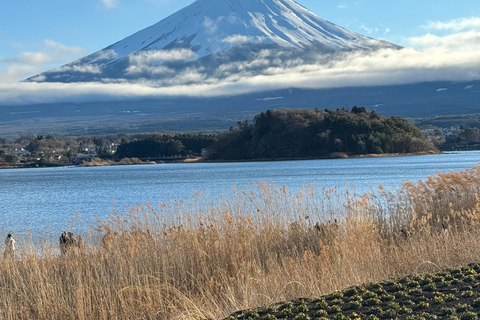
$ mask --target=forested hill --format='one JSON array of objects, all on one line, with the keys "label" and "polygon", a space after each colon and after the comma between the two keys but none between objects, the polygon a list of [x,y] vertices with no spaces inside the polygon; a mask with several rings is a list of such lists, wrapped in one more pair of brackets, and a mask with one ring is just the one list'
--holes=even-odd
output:
[{"label": "forested hill", "polygon": [[223,134],[215,144],[211,146],[207,160],[233,160],[325,157],[335,153],[343,153],[350,155],[396,153],[412,153],[436,151],[435,147],[417,127],[400,117],[396,116],[387,118],[363,107],[355,107],[350,111],[343,109],[332,110],[304,109],[291,109],[269,110],[256,116],[252,125],[247,121],[239,122],[237,127],[230,128],[229,132]]}]

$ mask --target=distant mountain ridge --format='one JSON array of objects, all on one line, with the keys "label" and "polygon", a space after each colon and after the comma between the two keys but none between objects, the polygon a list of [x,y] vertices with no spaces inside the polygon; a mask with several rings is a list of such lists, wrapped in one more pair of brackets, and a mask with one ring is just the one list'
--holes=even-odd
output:
[{"label": "distant mountain ridge", "polygon": [[[91,81],[112,82],[121,80],[154,79],[163,79],[188,68],[198,68],[207,74],[216,73],[217,77],[223,78],[218,73],[219,66],[236,61],[250,61],[255,54],[265,49],[274,50],[276,56],[280,50],[282,59],[300,57],[308,61],[310,53],[329,55],[341,51],[364,50],[375,50],[381,48],[401,48],[388,42],[367,37],[338,26],[319,17],[293,0],[198,0],[190,5],[155,24],[88,56],[63,66],[30,78],[26,81],[51,82],[87,82]],[[260,68],[251,71],[258,72]]]}]

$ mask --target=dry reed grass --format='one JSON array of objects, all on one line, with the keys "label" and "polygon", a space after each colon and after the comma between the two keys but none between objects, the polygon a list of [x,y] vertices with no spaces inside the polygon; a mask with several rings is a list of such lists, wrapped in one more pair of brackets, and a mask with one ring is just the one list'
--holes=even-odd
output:
[{"label": "dry reed grass", "polygon": [[[212,204],[208,210],[201,209],[209,202],[200,196],[187,203],[181,200],[160,204],[158,208],[147,205],[132,208],[124,213],[113,212],[109,219],[99,222],[99,227],[91,232],[84,249],[60,256],[56,244],[45,241],[20,248],[19,259],[0,263],[0,319],[189,319],[222,318],[235,310],[264,305],[297,297],[315,297],[350,286],[416,273],[432,271],[439,267],[453,267],[480,260],[479,198],[480,180],[480,166],[463,172],[436,175],[418,184],[406,183],[395,192],[389,192],[380,186],[378,191],[361,196],[348,189],[344,191],[321,189],[315,186],[305,186],[296,194],[270,184],[259,184],[250,190],[234,190],[235,196]],[[106,233],[102,241],[97,240]]]}]

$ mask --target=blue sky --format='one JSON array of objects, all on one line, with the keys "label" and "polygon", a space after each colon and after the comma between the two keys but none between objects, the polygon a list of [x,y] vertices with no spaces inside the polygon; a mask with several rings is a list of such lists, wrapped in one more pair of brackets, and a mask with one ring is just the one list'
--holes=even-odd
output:
[{"label": "blue sky", "polygon": [[[45,1],[32,0],[3,1],[0,12],[0,83],[11,83],[64,64],[101,49],[161,20],[169,15],[193,2],[189,0],[52,0]],[[296,0],[301,4],[323,18],[353,31],[376,38],[380,38],[403,46],[423,51],[427,51],[433,48],[455,53],[451,58],[466,57],[465,53],[472,55],[480,50],[480,0],[404,0],[400,1],[388,0],[352,0],[338,1]],[[450,58],[443,55],[439,63]]]}]

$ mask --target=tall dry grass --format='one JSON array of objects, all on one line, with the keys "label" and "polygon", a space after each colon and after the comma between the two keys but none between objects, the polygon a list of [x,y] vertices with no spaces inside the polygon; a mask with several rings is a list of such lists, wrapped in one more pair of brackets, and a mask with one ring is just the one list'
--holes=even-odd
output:
[{"label": "tall dry grass", "polygon": [[418,184],[406,183],[395,192],[383,189],[364,195],[357,195],[354,190],[323,189],[316,186],[305,186],[296,194],[271,184],[259,184],[248,190],[234,190],[235,196],[212,204],[202,196],[196,197],[187,203],[181,200],[161,204],[157,207],[147,205],[131,208],[126,213],[114,212],[85,238],[85,246],[67,255],[59,255],[57,244],[43,241],[19,247],[17,260],[7,260],[0,264],[0,319],[186,319],[221,318],[238,309],[267,305],[273,302],[298,297],[315,297],[350,286],[414,273],[418,273],[480,261],[480,202],[478,197],[480,189],[480,167],[460,172],[436,175]]}]

